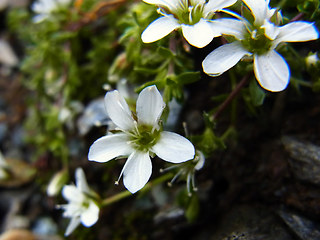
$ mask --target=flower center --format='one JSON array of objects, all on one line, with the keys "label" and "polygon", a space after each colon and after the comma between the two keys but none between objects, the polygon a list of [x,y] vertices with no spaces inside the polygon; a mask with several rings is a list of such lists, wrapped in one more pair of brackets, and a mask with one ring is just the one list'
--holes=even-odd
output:
[{"label": "flower center", "polygon": [[245,37],[241,42],[244,47],[245,48],[249,51],[256,54],[261,55],[269,51],[272,45],[272,40],[269,39],[265,34],[265,29],[260,27],[258,28],[257,28],[252,31],[248,31],[246,35],[245,33]]},{"label": "flower center", "polygon": [[152,127],[154,126],[144,125],[138,125],[134,132],[133,131],[131,137],[130,141],[133,147],[138,150],[141,151],[145,152],[150,150],[150,148],[156,144],[160,137],[160,130],[157,130]]},{"label": "flower center", "polygon": [[180,24],[193,25],[197,23],[204,17],[203,14],[204,4],[196,3],[196,4],[191,0],[180,0],[180,1],[177,7],[173,9],[161,9],[163,10],[165,14],[173,14]]}]

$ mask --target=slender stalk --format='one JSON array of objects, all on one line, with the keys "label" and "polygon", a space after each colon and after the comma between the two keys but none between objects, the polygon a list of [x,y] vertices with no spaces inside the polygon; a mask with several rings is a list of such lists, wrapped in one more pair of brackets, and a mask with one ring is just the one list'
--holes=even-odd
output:
[{"label": "slender stalk", "polygon": [[300,20],[301,18],[302,20],[302,18],[304,14],[305,13],[300,13],[298,14],[289,21],[289,23]]},{"label": "slender stalk", "polygon": [[239,83],[230,94],[226,100],[222,103],[216,112],[213,117],[213,120],[217,119],[225,109],[232,101],[238,94],[240,91],[245,85],[248,81],[251,75],[251,73],[243,77],[241,81]]},{"label": "slender stalk", "polygon": [[[130,192],[126,190],[127,191],[123,191],[117,194],[102,200],[101,205],[101,207],[104,207],[113,203],[121,200],[128,197],[133,196],[134,195]],[[172,178],[173,176],[173,174],[171,173],[167,173],[151,181],[144,186],[144,188],[140,190],[140,193],[146,192],[148,191],[154,186],[164,182]]]},{"label": "slender stalk", "polygon": [[[169,49],[170,49],[172,53],[176,54],[176,39],[172,37],[169,40]],[[171,60],[168,67],[168,75],[174,74],[174,69],[175,65],[173,60],[171,58]]]}]

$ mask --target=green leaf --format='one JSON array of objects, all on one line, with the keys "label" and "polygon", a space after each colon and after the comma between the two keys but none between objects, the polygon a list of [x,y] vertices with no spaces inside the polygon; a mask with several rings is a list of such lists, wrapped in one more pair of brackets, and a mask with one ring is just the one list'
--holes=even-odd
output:
[{"label": "green leaf", "polygon": [[173,58],[175,56],[173,52],[168,48],[162,47],[163,46],[158,46],[157,51],[157,53],[163,57],[168,58]]},{"label": "green leaf", "polygon": [[199,80],[200,78],[200,72],[185,72],[181,74],[180,73],[177,77],[176,75],[176,80],[179,84],[184,85],[193,83]]},{"label": "green leaf", "polygon": [[187,219],[189,222],[193,222],[197,219],[199,212],[200,207],[199,206],[199,199],[197,195],[196,194],[192,194],[192,196],[190,198],[186,211],[185,210],[185,215]]},{"label": "green leaf", "polygon": [[249,91],[251,98],[251,100],[254,106],[261,106],[263,104],[266,94],[266,92],[259,86],[258,85],[255,80],[254,81],[250,81],[249,86]]}]

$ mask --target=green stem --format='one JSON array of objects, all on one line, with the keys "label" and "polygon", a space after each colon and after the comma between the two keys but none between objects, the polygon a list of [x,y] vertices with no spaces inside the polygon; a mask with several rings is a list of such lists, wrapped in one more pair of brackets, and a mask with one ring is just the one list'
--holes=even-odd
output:
[{"label": "green stem", "polygon": [[291,81],[292,80],[296,82],[300,85],[302,86],[311,88],[313,86],[311,82],[307,82],[294,77],[291,77]]},{"label": "green stem", "polygon": [[[133,195],[132,193],[126,190],[127,191],[123,191],[117,194],[102,200],[101,205],[101,207],[104,207],[113,203],[121,200],[125,198],[129,197]],[[172,173],[168,173],[161,176],[146,184],[140,191],[140,193],[146,192],[148,191],[154,186],[164,182],[172,178],[173,176],[173,174]]]}]

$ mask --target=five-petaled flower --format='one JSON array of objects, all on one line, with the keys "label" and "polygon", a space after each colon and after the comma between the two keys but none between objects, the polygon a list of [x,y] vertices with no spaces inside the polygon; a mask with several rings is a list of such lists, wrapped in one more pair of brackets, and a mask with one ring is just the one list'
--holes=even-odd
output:
[{"label": "five-petaled flower", "polygon": [[62,7],[66,6],[70,4],[72,0],[38,0],[32,4],[32,7],[31,7],[34,12],[38,14],[33,18],[33,22],[38,23],[44,20],[50,16],[52,12]]},{"label": "five-petaled flower", "polygon": [[193,159],[195,154],[195,149],[191,142],[187,139],[175,133],[162,130],[159,122],[165,105],[161,95],[155,86],[151,86],[142,90],[138,97],[136,105],[136,117],[132,113],[124,98],[115,90],[107,93],[105,97],[105,101],[107,113],[119,130],[115,133],[102,137],[93,143],[89,151],[88,157],[90,161],[105,162],[121,156],[129,156],[122,170],[119,178],[123,175],[124,186],[132,193],[134,193],[141,189],[148,181],[152,172],[152,165],[150,157],[155,154],[163,160],[173,163],[181,163]]},{"label": "five-petaled flower", "polygon": [[217,76],[223,73],[232,67],[246,55],[253,56],[254,73],[258,82],[264,89],[275,92],[285,90],[290,78],[290,71],[288,65],[282,56],[277,53],[275,49],[281,42],[300,42],[318,39],[319,34],[313,23],[301,21],[297,21],[289,23],[283,26],[276,26],[270,19],[277,14],[276,9],[269,8],[269,0],[242,0],[251,11],[254,17],[254,22],[250,23],[246,20],[238,16],[240,20],[236,19],[226,19],[220,24],[224,35],[231,35],[235,37],[236,41],[222,46],[216,49],[207,56],[203,62],[203,68],[206,73],[213,76]]},{"label": "five-petaled flower", "polygon": [[68,185],[64,186],[62,190],[62,194],[65,199],[69,201],[69,204],[59,205],[59,207],[65,210],[63,214],[64,217],[71,218],[71,220],[66,230],[65,235],[66,236],[70,235],[81,222],[84,226],[89,227],[93,225],[97,222],[99,215],[99,208],[97,204],[94,199],[96,194],[90,189],[86,180],[84,172],[81,168],[77,168],[75,174],[76,182],[76,186],[72,185]]},{"label": "five-petaled flower", "polygon": [[142,0],[145,2],[159,6],[158,13],[164,16],[157,19],[148,26],[143,32],[141,37],[143,42],[148,43],[156,41],[166,36],[174,30],[181,27],[184,38],[192,45],[196,47],[201,48],[210,43],[214,37],[220,36],[221,34],[215,27],[215,20],[211,20],[215,13],[216,12],[221,10],[234,4],[237,0],[159,0]]}]

